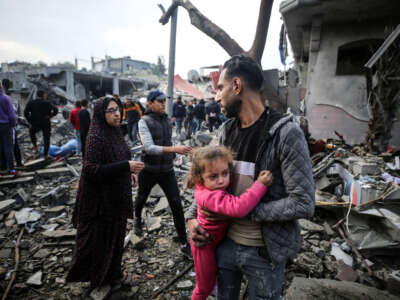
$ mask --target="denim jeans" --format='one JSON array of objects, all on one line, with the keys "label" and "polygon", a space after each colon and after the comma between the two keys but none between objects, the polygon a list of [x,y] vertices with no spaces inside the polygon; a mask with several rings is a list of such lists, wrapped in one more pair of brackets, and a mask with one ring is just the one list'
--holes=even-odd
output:
[{"label": "denim jeans", "polygon": [[203,120],[196,118],[194,118],[195,125],[194,126],[193,134],[197,133],[196,132],[201,130],[201,125],[202,127]]},{"label": "denim jeans", "polygon": [[260,299],[264,299],[279,300],[284,277],[286,261],[275,266],[271,261],[265,247],[254,247],[241,245],[226,237],[220,244],[216,251],[217,269],[217,279],[218,295],[217,300],[228,300],[239,299],[241,282],[243,274],[248,281],[249,295],[251,300]]},{"label": "denim jeans", "polygon": [[176,134],[179,136],[181,132],[183,120],[183,118],[176,118]]},{"label": "denim jeans", "polygon": [[134,143],[136,143],[137,139],[137,122],[133,123],[128,123],[128,132],[130,140]]}]

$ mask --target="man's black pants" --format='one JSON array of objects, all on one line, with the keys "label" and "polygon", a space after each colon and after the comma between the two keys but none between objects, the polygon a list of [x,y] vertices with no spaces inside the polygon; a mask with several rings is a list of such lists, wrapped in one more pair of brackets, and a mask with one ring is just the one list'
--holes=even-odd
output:
[{"label": "man's black pants", "polygon": [[14,170],[13,145],[13,132],[12,127],[8,124],[10,123],[4,123],[6,124],[1,123],[0,126],[0,163],[2,168],[7,168],[10,170]]},{"label": "man's black pants", "polygon": [[153,187],[157,184],[159,184],[168,199],[169,205],[172,211],[175,228],[176,228],[180,242],[183,244],[187,242],[184,215],[180,197],[179,189],[174,171],[154,173],[144,170],[139,173],[139,188],[135,203],[135,217],[140,221],[143,207]]},{"label": "man's black pants", "polygon": [[29,131],[31,140],[33,145],[36,147],[37,147],[37,142],[36,133],[40,131],[42,131],[43,135],[44,147],[44,156],[47,156],[49,149],[50,144],[51,126],[46,124],[47,125],[33,125],[31,126]]},{"label": "man's black pants", "polygon": [[87,135],[87,131],[82,131],[81,129],[80,133],[81,145],[82,149],[81,147],[82,158],[86,157],[85,156],[86,141]]}]

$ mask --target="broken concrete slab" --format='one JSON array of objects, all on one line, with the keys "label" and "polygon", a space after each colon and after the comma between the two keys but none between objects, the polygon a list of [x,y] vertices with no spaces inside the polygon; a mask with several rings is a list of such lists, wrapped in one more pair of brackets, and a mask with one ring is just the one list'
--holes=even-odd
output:
[{"label": "broken concrete slab", "polygon": [[33,175],[28,177],[18,178],[8,180],[0,181],[0,187],[5,187],[14,186],[18,184],[24,184],[32,182],[34,179]]},{"label": "broken concrete slab", "polygon": [[27,194],[23,188],[19,188],[16,193],[15,197],[18,203],[22,205],[28,202],[30,198],[30,195]]},{"label": "broken concrete slab", "polygon": [[108,285],[101,286],[103,287],[93,289],[91,293],[90,292],[90,297],[95,300],[103,300],[107,297],[111,290],[111,286],[109,285]]},{"label": "broken concrete slab", "polygon": [[42,259],[48,256],[51,252],[47,249],[43,248],[36,252],[33,256],[34,258],[38,258]]},{"label": "broken concrete slab", "polygon": [[164,192],[163,191],[159,185],[158,184],[154,186],[150,194],[150,197],[157,198],[159,198],[165,196]]},{"label": "broken concrete slab", "polygon": [[155,231],[161,228],[161,224],[162,218],[160,217],[150,217],[152,218],[147,218],[146,223],[148,231],[151,232]]},{"label": "broken concrete slab", "polygon": [[36,173],[39,176],[47,177],[58,176],[72,175],[72,173],[70,169],[66,167],[62,167],[64,168],[59,168],[47,169],[37,170]]},{"label": "broken concrete slab", "polygon": [[345,253],[337,243],[333,243],[332,246],[331,253],[336,259],[338,261],[342,260],[344,263],[350,266],[354,265],[353,264],[353,259],[349,254]]},{"label": "broken concrete slab", "polygon": [[41,197],[40,199],[41,205],[50,206],[57,206],[66,204],[70,197],[69,196],[69,191],[67,187],[62,185],[53,189],[46,194]]},{"label": "broken concrete slab", "polygon": [[298,219],[299,223],[302,228],[303,229],[312,232],[322,232],[324,231],[324,227],[320,225],[310,221],[306,219]]},{"label": "broken concrete slab", "polygon": [[27,207],[20,210],[15,213],[15,218],[16,220],[19,225],[28,223],[29,222],[34,222],[38,221],[41,217],[41,214],[37,211],[32,208]]},{"label": "broken concrete slab", "polygon": [[45,210],[46,217],[51,218],[59,216],[62,213],[66,211],[66,207],[64,206],[56,206],[54,207],[53,207],[46,209]]},{"label": "broken concrete slab", "polygon": [[46,158],[41,158],[31,161],[27,162],[24,164],[24,168],[29,171],[33,171],[44,168],[44,167],[48,165],[53,161],[49,160],[44,159]]},{"label": "broken concrete slab", "polygon": [[14,199],[7,199],[9,200],[0,201],[0,213],[6,212],[10,209],[13,208],[16,202],[16,200]]},{"label": "broken concrete slab", "polygon": [[26,283],[28,285],[41,286],[42,284],[42,271],[39,271],[37,272],[31,276],[29,278]]},{"label": "broken concrete slab", "polygon": [[353,299],[374,300],[378,299],[393,300],[398,300],[397,296],[392,295],[388,292],[379,290],[375,288],[348,281],[339,281],[327,279],[308,279],[299,277],[295,277],[292,282],[286,293],[286,300],[318,300],[322,299],[326,300],[349,299]]},{"label": "broken concrete slab", "polygon": [[158,215],[164,211],[168,209],[169,205],[168,201],[166,197],[161,197],[159,202],[157,204],[153,210],[153,214],[156,215]]},{"label": "broken concrete slab", "polygon": [[193,288],[193,283],[189,280],[184,280],[186,281],[181,281],[177,283],[177,288],[180,289],[189,289]]},{"label": "broken concrete slab", "polygon": [[144,238],[138,236],[134,234],[133,233],[130,237],[130,241],[132,244],[133,248],[138,249],[143,249],[144,247]]},{"label": "broken concrete slab", "polygon": [[75,237],[76,233],[76,229],[68,229],[66,230],[49,230],[42,233],[42,235],[46,238],[70,238]]}]

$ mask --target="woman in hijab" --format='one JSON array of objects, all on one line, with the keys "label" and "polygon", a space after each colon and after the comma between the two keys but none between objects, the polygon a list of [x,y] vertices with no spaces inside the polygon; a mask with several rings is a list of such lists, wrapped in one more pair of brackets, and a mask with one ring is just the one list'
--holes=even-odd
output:
[{"label": "woman in hijab", "polygon": [[104,98],[97,101],[94,107],[93,119],[87,136],[86,151],[72,221],[74,226],[77,230],[75,251],[70,270],[67,277],[67,281],[90,281],[92,288],[96,288],[109,284],[116,284],[124,279],[121,266],[127,219],[133,217],[132,198],[132,187],[137,181],[136,176],[143,168],[143,163],[131,160],[131,154],[119,127],[121,120],[122,107],[112,98]]}]

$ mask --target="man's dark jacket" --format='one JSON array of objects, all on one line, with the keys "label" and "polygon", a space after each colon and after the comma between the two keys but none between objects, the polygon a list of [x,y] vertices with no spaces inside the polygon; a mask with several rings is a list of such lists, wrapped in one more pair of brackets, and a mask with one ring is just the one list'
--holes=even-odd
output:
[{"label": "man's dark jacket", "polygon": [[186,109],[184,104],[180,101],[181,102],[175,102],[173,105],[173,117],[178,118],[184,118],[186,115]]},{"label": "man's dark jacket", "polygon": [[25,108],[24,113],[25,118],[27,119],[29,123],[37,127],[50,126],[50,119],[55,116],[58,112],[58,108],[52,104],[47,100],[41,99],[37,99],[29,101]]},{"label": "man's dark jacket", "polygon": [[200,120],[205,120],[205,114],[206,116],[205,107],[205,102],[202,98],[194,108],[194,114],[195,118],[199,119]]}]

